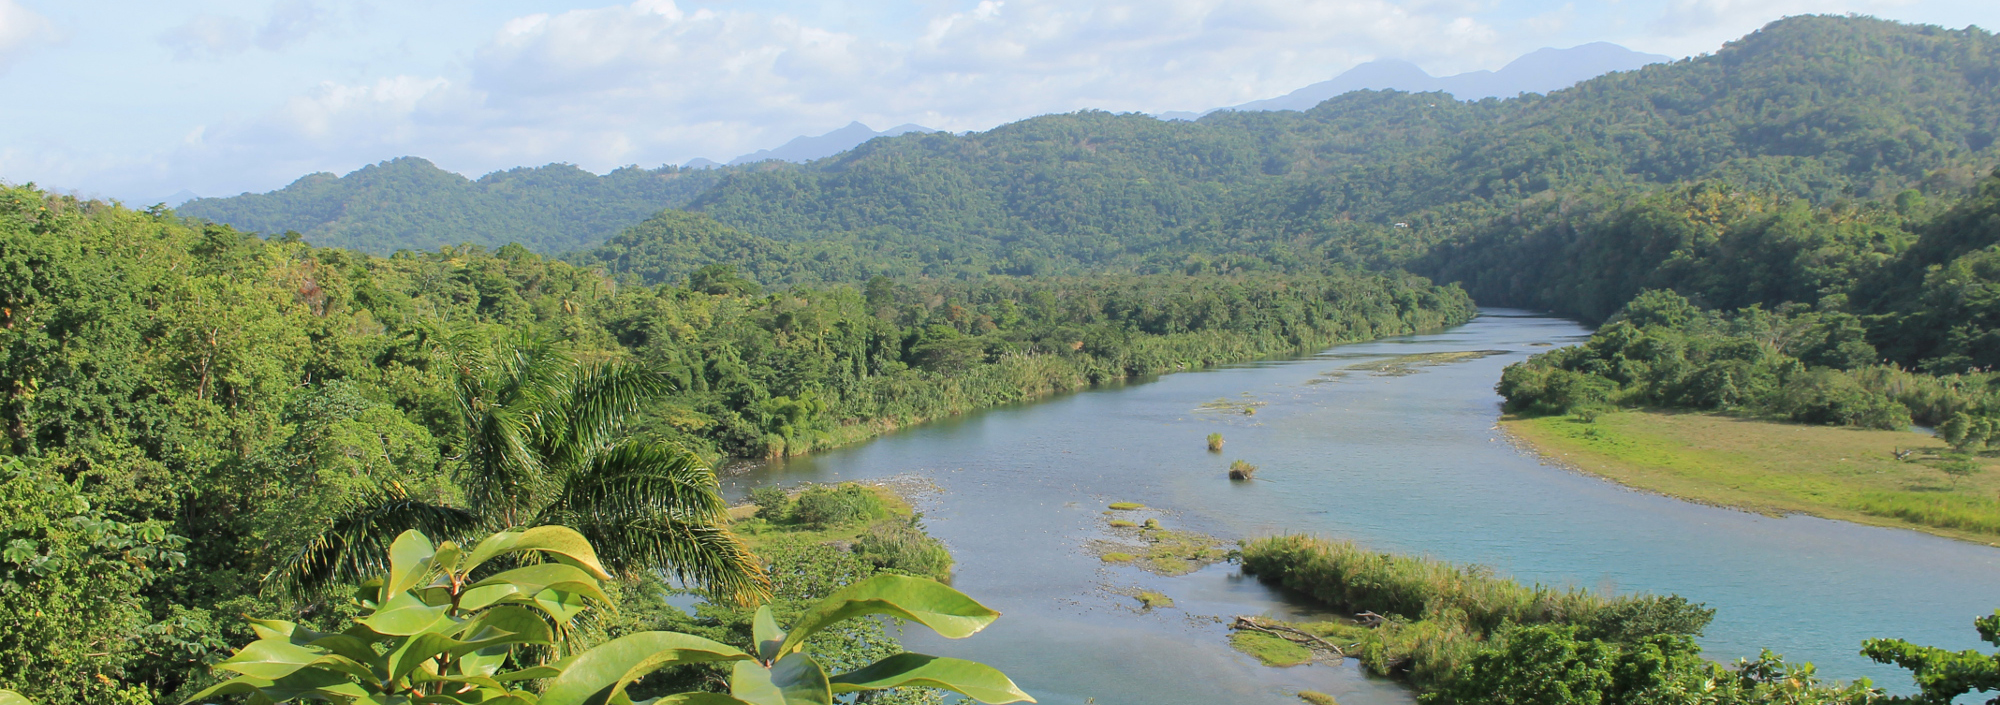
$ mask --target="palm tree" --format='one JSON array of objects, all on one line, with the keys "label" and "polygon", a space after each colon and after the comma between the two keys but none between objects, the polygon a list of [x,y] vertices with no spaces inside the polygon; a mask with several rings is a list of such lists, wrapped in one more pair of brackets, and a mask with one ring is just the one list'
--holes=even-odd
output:
[{"label": "palm tree", "polygon": [[393,483],[372,500],[355,507],[287,558],[272,577],[292,589],[310,589],[336,582],[351,582],[386,570],[387,545],[404,530],[416,529],[432,536],[462,538],[501,529],[554,524],[571,527],[589,539],[606,569],[616,572],[663,571],[724,598],[749,603],[768,597],[769,583],[761,564],[727,528],[727,509],[714,474],[695,454],[674,443],[623,435],[624,424],[644,402],[668,390],[662,376],[631,364],[582,365],[547,342],[528,340],[500,354],[481,353],[474,345],[453,345],[456,401],[465,436],[457,482],[464,488],[466,507],[421,502]]}]

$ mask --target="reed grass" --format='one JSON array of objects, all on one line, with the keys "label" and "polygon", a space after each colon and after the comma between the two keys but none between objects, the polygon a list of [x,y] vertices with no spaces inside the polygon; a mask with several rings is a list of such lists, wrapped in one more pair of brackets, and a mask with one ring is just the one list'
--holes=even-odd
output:
[{"label": "reed grass", "polygon": [[1220,452],[1223,448],[1225,442],[1222,434],[1218,433],[1209,433],[1206,438],[1208,450],[1212,452]]},{"label": "reed grass", "polygon": [[1351,613],[1372,612],[1384,618],[1379,625],[1324,623],[1295,625],[1338,643],[1358,645],[1361,662],[1376,674],[1400,677],[1423,689],[1445,681],[1489,646],[1486,642],[1516,625],[1555,624],[1581,627],[1580,636],[1630,643],[1657,634],[1699,634],[1714,612],[1676,597],[1602,595],[1584,590],[1523,583],[1499,576],[1484,566],[1462,566],[1434,559],[1369,551],[1349,542],[1294,535],[1246,541],[1240,553],[1244,572]]}]

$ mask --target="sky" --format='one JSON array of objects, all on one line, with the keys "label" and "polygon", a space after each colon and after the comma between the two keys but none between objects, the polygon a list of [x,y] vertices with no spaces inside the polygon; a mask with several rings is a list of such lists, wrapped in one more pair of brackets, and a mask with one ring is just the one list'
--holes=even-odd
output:
[{"label": "sky", "polygon": [[1036,115],[1089,109],[1150,112],[1198,110],[1281,95],[1374,59],[1407,59],[1436,75],[1495,68],[1534,49],[1607,41],[1645,52],[1681,57],[1706,53],[1783,15],[1848,12],[1951,27],[2000,27],[2000,3],[1992,0],[1112,0],[635,0],[187,0],[0,0],[0,172],[0,180],[147,206],[184,190],[208,197],[268,191],[313,172],[345,173],[374,162],[411,154],[472,177],[507,168],[566,162],[594,171],[728,158],[860,121],[879,129],[909,122],[950,131],[982,130]]}]

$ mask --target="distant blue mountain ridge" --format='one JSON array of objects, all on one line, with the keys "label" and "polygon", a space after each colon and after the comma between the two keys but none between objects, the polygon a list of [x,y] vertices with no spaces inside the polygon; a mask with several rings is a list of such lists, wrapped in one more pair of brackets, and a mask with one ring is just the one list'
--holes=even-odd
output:
[{"label": "distant blue mountain ridge", "polygon": [[1277,97],[1199,112],[1178,111],[1157,114],[1162,119],[1191,120],[1218,110],[1254,111],[1275,110],[1307,110],[1328,99],[1356,90],[1396,90],[1408,92],[1446,92],[1461,100],[1477,100],[1490,97],[1507,98],[1526,93],[1549,93],[1610,72],[1633,70],[1649,64],[1673,61],[1672,57],[1637,52],[1612,43],[1596,42],[1565,49],[1543,48],[1516,59],[1497,71],[1480,70],[1447,76],[1432,76],[1413,63],[1388,58],[1361,64],[1333,78]]},{"label": "distant blue mountain ridge", "polygon": [[[932,132],[936,130],[913,124],[904,124],[878,132],[856,120],[846,126],[821,135],[797,137],[776,148],[760,150],[728,160],[730,166],[769,160],[804,162],[839,154],[877,137],[891,137],[912,132]],[[686,166],[695,167],[713,165],[712,160],[698,159],[689,162]]]}]

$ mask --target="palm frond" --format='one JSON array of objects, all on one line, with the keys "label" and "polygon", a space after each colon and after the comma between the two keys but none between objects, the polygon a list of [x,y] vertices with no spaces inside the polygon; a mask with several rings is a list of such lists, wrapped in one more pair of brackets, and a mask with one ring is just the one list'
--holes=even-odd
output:
[{"label": "palm frond", "polygon": [[565,468],[612,443],[625,421],[640,409],[643,404],[670,391],[665,377],[640,365],[625,363],[613,363],[576,368],[569,382],[567,398],[561,402],[563,438],[545,452],[552,466]]},{"label": "palm frond", "polygon": [[760,562],[728,528],[727,505],[721,498],[715,474],[691,452],[673,443],[636,441],[619,444],[593,455],[585,466],[565,477],[562,488],[536,518],[537,524],[560,524],[573,528],[590,538],[606,568],[619,572],[660,571],[701,586],[727,599],[754,600],[768,595],[769,582]]},{"label": "palm frond", "polygon": [[458,540],[478,525],[477,517],[466,510],[412,499],[400,485],[392,484],[370,500],[356,506],[327,529],[285,558],[265,579],[266,585],[299,594],[318,590],[335,583],[359,581],[387,571],[387,546],[402,532],[415,529],[437,540]]}]

